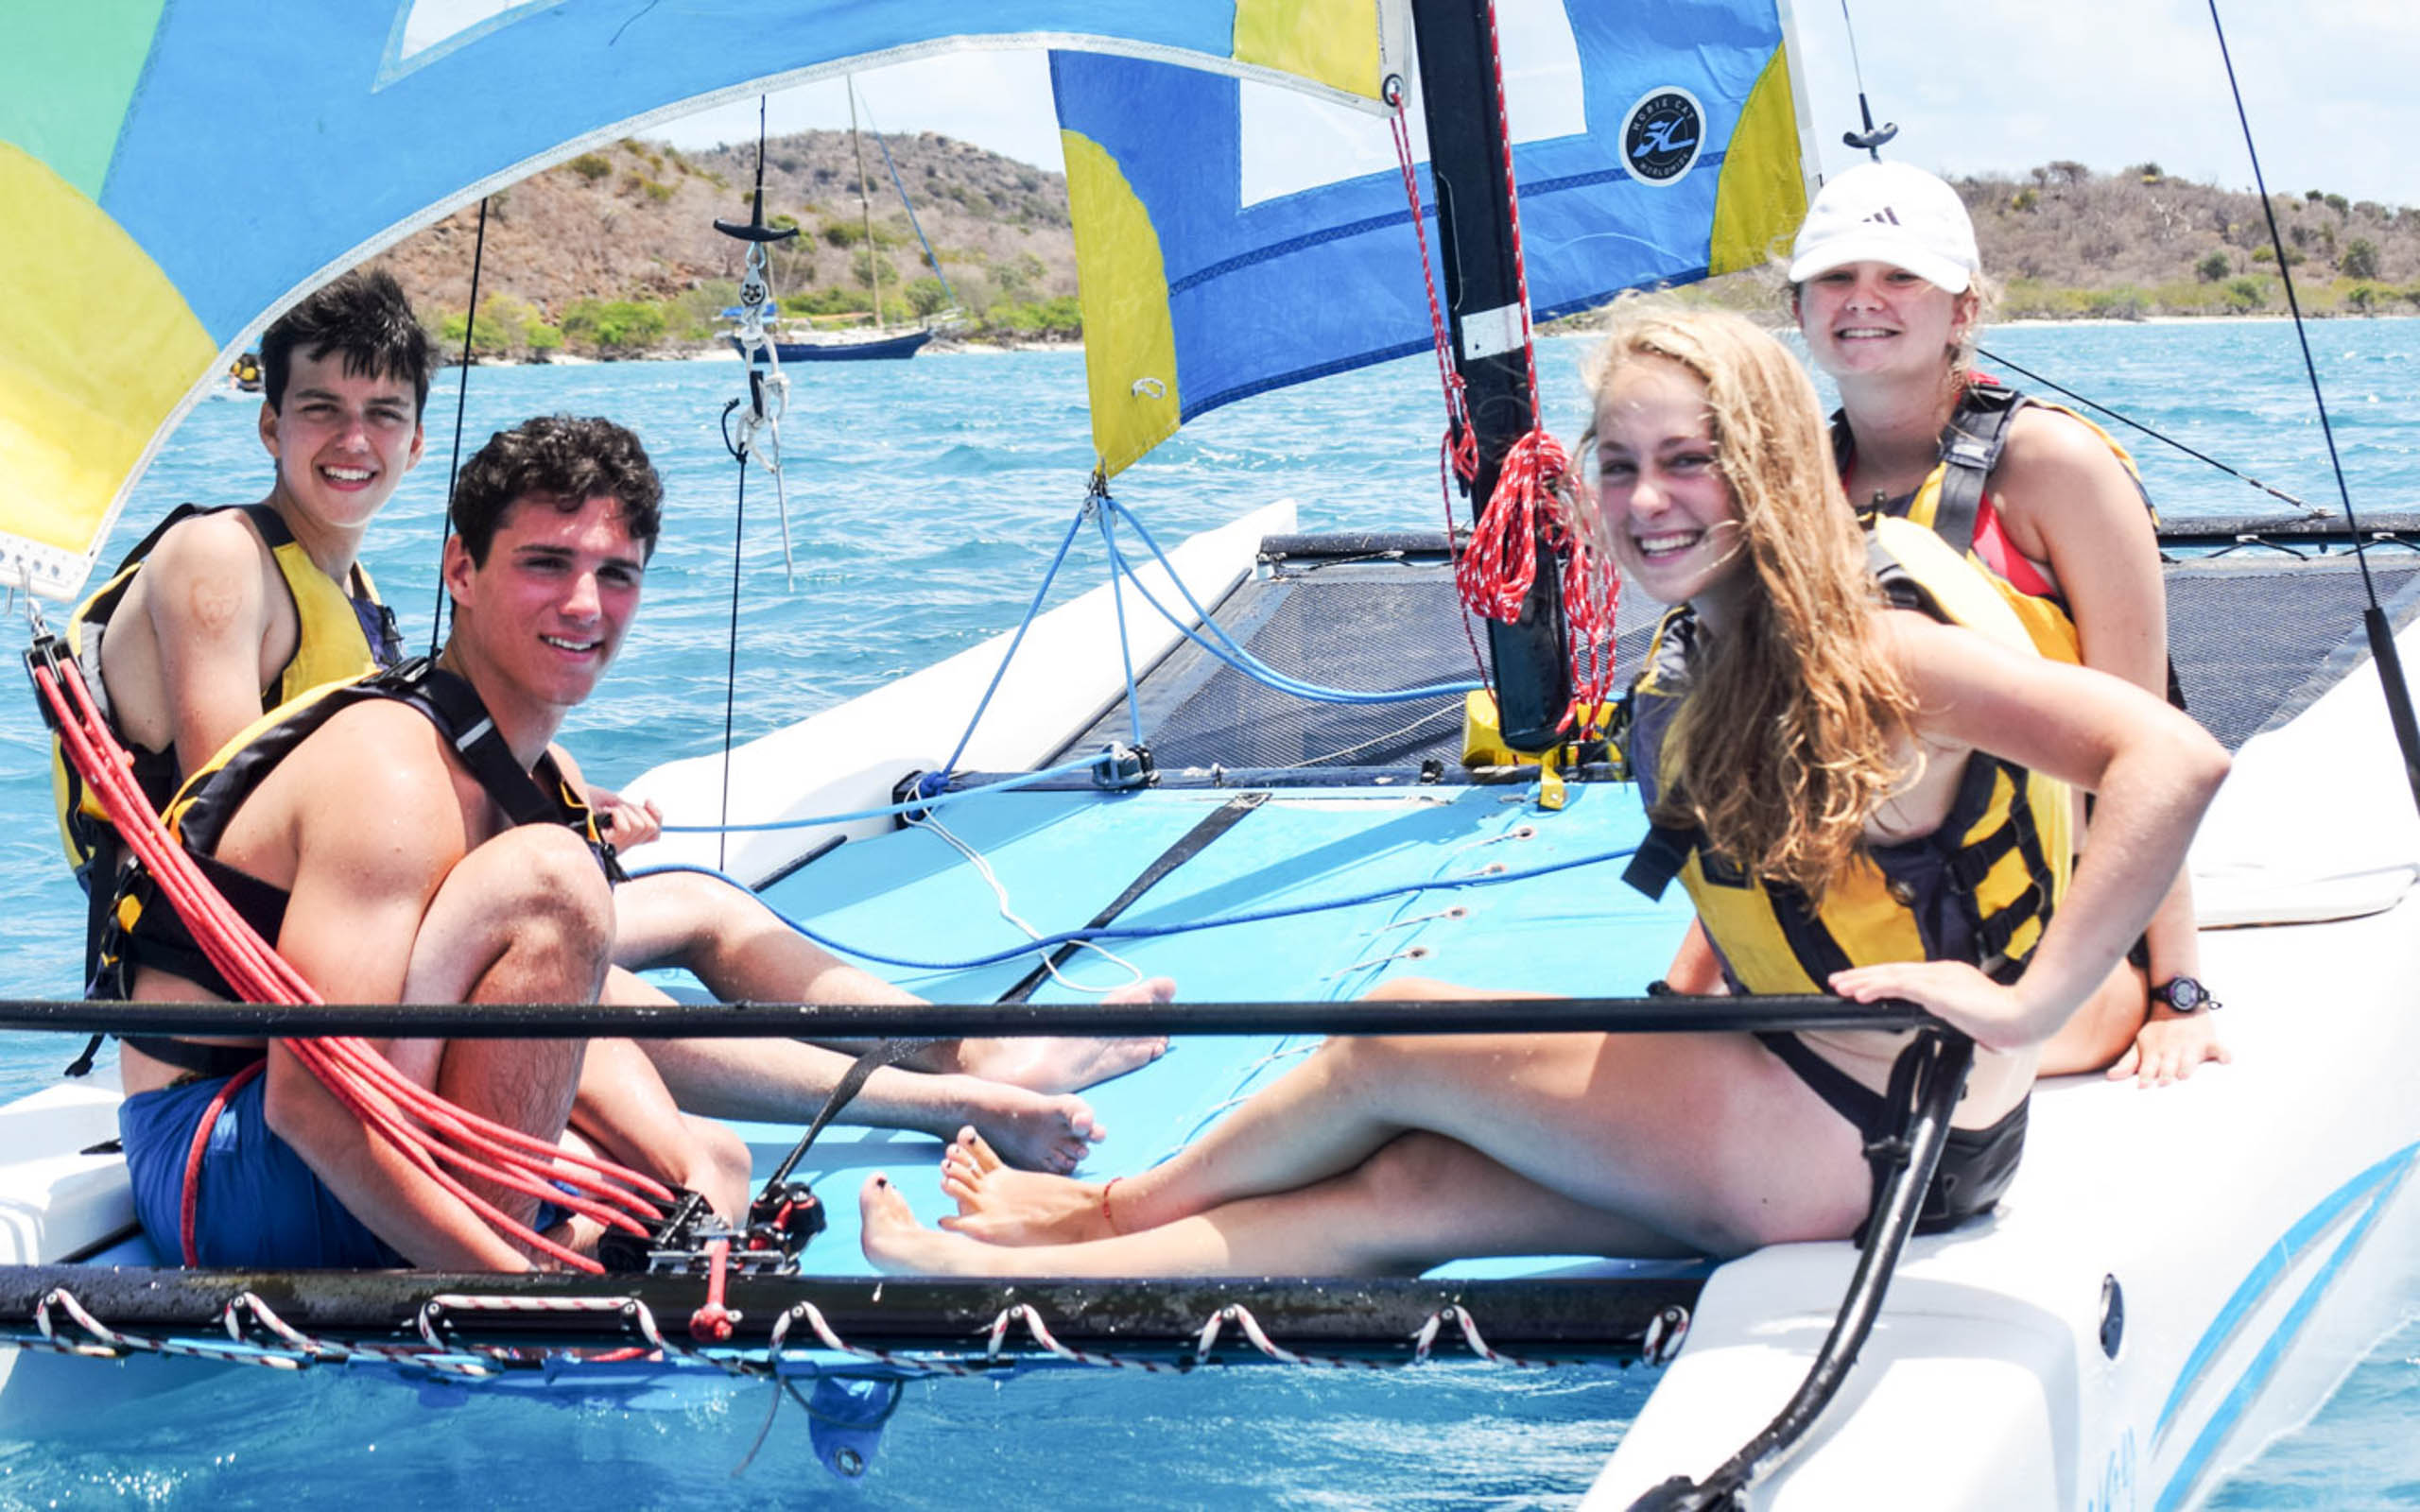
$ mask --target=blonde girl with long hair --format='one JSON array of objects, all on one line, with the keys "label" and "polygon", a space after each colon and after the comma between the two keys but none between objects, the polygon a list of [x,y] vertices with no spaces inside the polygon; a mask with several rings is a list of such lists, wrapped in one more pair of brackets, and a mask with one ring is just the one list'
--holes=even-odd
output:
[{"label": "blonde girl with long hair", "polygon": [[[2164,893],[2227,758],[2191,721],[2119,680],[2011,649],[1971,631],[1886,606],[1827,458],[1812,385],[1783,348],[1737,317],[1631,302],[1590,368],[1594,530],[1637,588],[1686,609],[1690,654],[1672,665],[1654,808],[1701,831],[1705,850],[1774,887],[1817,901],[1945,827],[1971,761],[2042,774],[2098,792],[2094,845],[2025,964],[1958,958],[1876,962],[1839,971],[1826,985],[1849,997],[1914,999],[1976,1039],[1980,1048],[1933,1194],[1946,1222],[1988,1207],[2012,1173],[2036,1048],[2112,969]],[[863,1190],[865,1252],[890,1271],[990,1274],[1413,1273],[1448,1259],[1492,1253],[1735,1254],[1773,1242],[1843,1238],[1864,1222],[1875,1192],[1859,1128],[1841,1108],[1856,1089],[1874,1101],[1901,1037],[1867,1030],[1779,1049],[1747,1034],[1374,1037],[1333,1040],[1170,1161],[1107,1184],[1011,1171],[965,1136],[947,1155],[943,1182],[961,1207],[946,1232],[923,1228],[881,1176]],[[1442,982],[1396,982],[1389,996],[1495,996]],[[1770,990],[1741,956],[1742,987]]]}]

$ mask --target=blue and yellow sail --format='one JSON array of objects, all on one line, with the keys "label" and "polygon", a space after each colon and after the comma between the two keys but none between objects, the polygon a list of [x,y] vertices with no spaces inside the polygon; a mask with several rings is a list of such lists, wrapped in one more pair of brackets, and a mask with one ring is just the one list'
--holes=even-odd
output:
[{"label": "blue and yellow sail", "polygon": [[[1096,445],[1103,473],[1115,474],[1196,415],[1253,394],[1428,348],[1430,310],[1400,174],[1391,162],[1382,120],[1310,119],[1243,80],[1143,58],[1056,51],[1051,70],[1075,221]],[[1784,18],[1773,0],[1696,0],[1685,6],[1613,5],[1595,0],[1499,5],[1510,57],[1523,49],[1546,64],[1507,81],[1532,315],[1540,320],[1599,305],[1624,289],[1686,282],[1760,265],[1804,217],[1811,160]],[[1299,42],[1289,67],[1346,54]],[[1349,169],[1325,178],[1301,162],[1325,154]],[[1432,215],[1437,193],[1423,168],[1422,196]],[[1238,55],[1249,9],[1237,6]]]},{"label": "blue and yellow sail", "polygon": [[1335,100],[1375,99],[1386,71],[1386,9],[1376,0],[962,0],[944,8],[909,0],[691,0],[658,6],[603,0],[80,0],[77,5],[13,5],[0,51],[0,584],[72,597],[136,473],[182,412],[275,313],[327,278],[491,190],[593,146],[720,101],[960,45],[1086,48],[1263,79]]}]

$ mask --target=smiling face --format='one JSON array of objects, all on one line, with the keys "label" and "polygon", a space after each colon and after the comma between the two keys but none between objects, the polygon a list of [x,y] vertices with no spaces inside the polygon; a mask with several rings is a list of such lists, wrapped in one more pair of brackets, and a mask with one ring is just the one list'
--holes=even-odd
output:
[{"label": "smiling face", "polygon": [[1815,274],[1799,285],[1795,301],[1799,324],[1815,365],[1837,379],[1872,375],[1937,373],[1952,360],[1972,320],[1976,305],[1974,293],[1953,294],[1912,272],[1885,262],[1862,260]]},{"label": "smiling face", "polygon": [[320,358],[297,352],[281,404],[262,406],[258,427],[263,443],[278,463],[277,493],[313,521],[344,530],[366,526],[423,453],[423,436],[415,390],[409,379],[347,372],[344,354],[333,351]]},{"label": "smiling face", "polygon": [[626,526],[621,502],[609,494],[588,498],[569,509],[551,497],[528,495],[507,507],[482,562],[475,562],[458,536],[448,540],[442,576],[457,607],[452,649],[500,722],[512,720],[515,708],[560,715],[588,697],[611,662],[638,607],[648,552]]},{"label": "smiling face", "polygon": [[1638,355],[1622,362],[1602,385],[1594,424],[1598,538],[1637,587],[1663,603],[1679,603],[1717,592],[1744,568],[1743,535],[1737,500],[1719,465],[1706,387],[1690,369],[1664,357]]}]

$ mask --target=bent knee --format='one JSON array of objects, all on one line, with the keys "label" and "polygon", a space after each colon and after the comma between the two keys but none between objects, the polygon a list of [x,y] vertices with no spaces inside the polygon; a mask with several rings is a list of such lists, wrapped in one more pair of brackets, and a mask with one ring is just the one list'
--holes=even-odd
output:
[{"label": "bent knee", "polygon": [[559,825],[533,825],[514,829],[479,845],[452,870],[432,904],[415,957],[415,975],[424,963],[448,975],[438,959],[470,963],[475,973],[501,969],[518,984],[505,994],[594,999],[605,979],[614,940],[613,892],[592,851],[579,835]]}]

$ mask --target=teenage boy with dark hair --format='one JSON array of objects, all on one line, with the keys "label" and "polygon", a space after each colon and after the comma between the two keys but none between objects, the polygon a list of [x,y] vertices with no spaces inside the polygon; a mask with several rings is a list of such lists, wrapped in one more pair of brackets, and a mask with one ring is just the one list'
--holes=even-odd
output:
[{"label": "teenage boy with dark hair", "polygon": [[[447,542],[441,575],[455,606],[452,633],[434,668],[417,664],[299,701],[231,743],[192,778],[171,812],[182,842],[324,999],[334,1003],[596,1001],[609,973],[614,942],[613,894],[571,774],[556,770],[549,745],[565,715],[597,685],[634,613],[658,526],[659,481],[633,436],[609,421],[546,417],[499,436],[464,470],[457,501],[469,528]],[[372,1132],[278,1042],[177,1044],[216,1063],[183,1076],[164,1058],[129,1055],[121,1127],[139,1215],[155,1244],[175,1252],[188,1225],[200,1263],[521,1269],[530,1258],[399,1150]],[[583,1073],[584,1042],[400,1039],[375,1042],[403,1074],[471,1111],[552,1143],[571,1125],[613,1159],[700,1190],[727,1218],[745,1207],[749,1161],[735,1135],[679,1114],[645,1060],[630,1054]],[[112,937],[138,1002],[233,995],[139,870]],[[540,1217],[536,1198],[489,1185],[480,1194],[524,1224]],[[556,1238],[593,1242],[567,1225]]]}]

